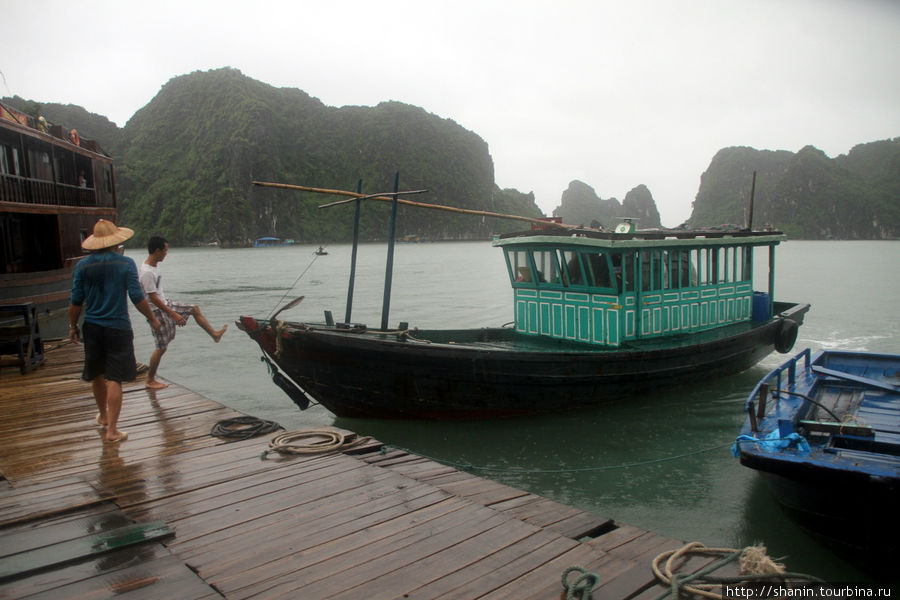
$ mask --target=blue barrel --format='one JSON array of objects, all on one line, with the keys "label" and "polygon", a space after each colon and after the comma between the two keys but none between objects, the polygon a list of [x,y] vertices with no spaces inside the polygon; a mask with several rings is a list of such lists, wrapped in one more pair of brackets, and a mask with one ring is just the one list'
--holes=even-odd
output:
[{"label": "blue barrel", "polygon": [[771,317],[770,310],[770,303],[769,294],[764,292],[753,291],[752,314],[753,321],[766,321]]}]

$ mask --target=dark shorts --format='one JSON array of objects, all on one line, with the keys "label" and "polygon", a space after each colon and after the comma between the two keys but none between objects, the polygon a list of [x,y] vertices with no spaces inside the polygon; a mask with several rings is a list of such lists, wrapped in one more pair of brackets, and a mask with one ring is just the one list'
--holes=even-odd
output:
[{"label": "dark shorts", "polygon": [[105,327],[89,322],[84,322],[82,332],[84,347],[85,359],[82,378],[87,381],[92,381],[102,374],[106,380],[117,382],[132,381],[136,379],[136,363],[133,344],[133,331]]}]

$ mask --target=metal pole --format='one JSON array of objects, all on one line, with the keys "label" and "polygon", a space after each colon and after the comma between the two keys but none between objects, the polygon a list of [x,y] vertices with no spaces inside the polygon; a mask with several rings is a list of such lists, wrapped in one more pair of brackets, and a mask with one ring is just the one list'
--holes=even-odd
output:
[{"label": "metal pole", "polygon": [[[345,317],[345,323],[351,323],[351,318],[357,257],[361,203],[361,199],[356,200],[353,237],[350,272]],[[362,179],[358,179],[357,193],[361,195],[362,183]]]},{"label": "metal pole", "polygon": [[381,329],[387,331],[388,325],[392,278],[394,247],[395,243],[396,221],[398,205],[399,177],[399,171],[395,175],[394,191],[392,198],[390,224],[390,229],[388,243],[387,262],[386,267]]},{"label": "metal pole", "polygon": [[748,230],[753,231],[753,220],[755,193],[755,188],[757,172],[755,171],[753,172],[752,181],[750,199],[749,207]]}]

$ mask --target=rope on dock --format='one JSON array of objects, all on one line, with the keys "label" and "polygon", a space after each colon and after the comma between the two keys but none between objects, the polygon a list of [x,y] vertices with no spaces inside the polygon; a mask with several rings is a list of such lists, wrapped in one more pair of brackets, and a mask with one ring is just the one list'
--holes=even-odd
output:
[{"label": "rope on dock", "polygon": [[217,437],[231,441],[244,440],[252,438],[261,435],[268,434],[284,428],[276,422],[265,420],[250,416],[242,416],[219,421],[212,428],[210,434]]},{"label": "rope on dock", "polygon": [[299,455],[304,454],[318,454],[348,450],[368,442],[373,438],[366,436],[359,436],[355,433],[345,434],[341,432],[329,429],[310,429],[283,433],[276,436],[270,440],[268,449],[262,453],[261,458],[266,459],[268,454],[273,452],[283,454]]},{"label": "rope on dock", "polygon": [[[726,548],[709,548],[698,542],[692,542],[678,549],[660,553],[652,562],[651,567],[654,574],[660,582],[670,588],[656,599],[679,598],[684,594],[692,594],[714,600],[725,599],[723,586],[755,586],[756,591],[761,583],[775,583],[785,588],[798,584],[822,581],[809,575],[787,572],[784,566],[767,556],[765,547],[760,545],[749,546],[741,550]],[[694,555],[717,558],[714,562],[694,573],[688,574],[677,573],[676,563],[680,566]],[[731,577],[717,577],[711,573],[739,559],[740,568],[739,575]]]},{"label": "rope on dock", "polygon": [[[565,600],[589,600],[593,590],[600,581],[600,576],[595,573],[589,572],[578,566],[574,566],[566,569],[562,575],[562,584],[566,592]],[[572,572],[579,573],[579,576],[571,582],[567,579]]]}]

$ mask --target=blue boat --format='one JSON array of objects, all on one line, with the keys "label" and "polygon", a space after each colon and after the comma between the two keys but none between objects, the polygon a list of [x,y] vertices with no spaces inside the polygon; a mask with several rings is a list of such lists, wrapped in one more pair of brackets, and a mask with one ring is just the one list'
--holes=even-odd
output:
[{"label": "blue boat", "polygon": [[746,401],[747,419],[733,449],[743,465],[761,472],[779,502],[801,526],[852,558],[868,571],[881,572],[898,550],[897,539],[900,503],[900,355],[824,350],[813,355],[808,348],[762,378]]},{"label": "blue boat", "polygon": [[294,245],[295,241],[292,239],[283,239],[275,237],[260,237],[253,241],[253,247],[266,247],[287,246]]}]

